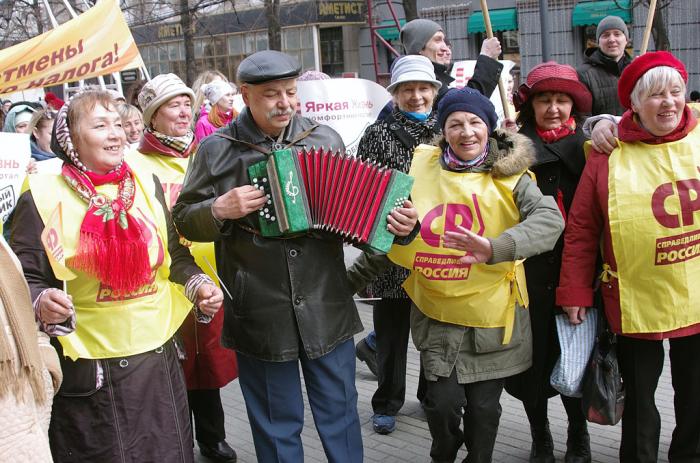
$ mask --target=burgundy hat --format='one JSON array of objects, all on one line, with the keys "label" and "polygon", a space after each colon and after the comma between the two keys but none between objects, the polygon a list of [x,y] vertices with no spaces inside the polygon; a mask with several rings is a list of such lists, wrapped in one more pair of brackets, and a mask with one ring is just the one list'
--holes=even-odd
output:
[{"label": "burgundy hat", "polygon": [[558,92],[567,94],[573,99],[576,110],[580,112],[587,113],[591,111],[592,101],[591,93],[585,85],[579,81],[577,72],[572,66],[557,63],[553,61],[549,61],[533,67],[527,76],[526,82],[519,87],[514,103],[517,110],[535,94],[543,92]]},{"label": "burgundy hat", "polygon": [[676,69],[687,84],[688,78],[687,71],[683,63],[672,54],[666,51],[658,51],[656,52],[649,52],[634,59],[623,71],[618,82],[618,98],[623,107],[627,109],[631,109],[631,94],[638,80],[649,70],[655,67],[666,66]]}]

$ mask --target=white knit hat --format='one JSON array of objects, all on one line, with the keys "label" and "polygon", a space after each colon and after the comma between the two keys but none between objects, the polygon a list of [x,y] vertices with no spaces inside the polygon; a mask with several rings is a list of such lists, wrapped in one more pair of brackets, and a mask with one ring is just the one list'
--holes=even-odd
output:
[{"label": "white knit hat", "polygon": [[169,73],[158,75],[144,85],[138,97],[139,104],[143,112],[144,125],[149,126],[153,115],[160,106],[172,98],[181,95],[187,95],[193,104],[194,100],[194,93],[176,74]]},{"label": "white knit hat", "polygon": [[222,97],[228,93],[235,92],[235,88],[228,82],[223,80],[216,80],[205,85],[204,90],[204,95],[211,105],[215,105]]},{"label": "white knit hat", "polygon": [[433,64],[427,57],[420,55],[406,55],[397,59],[393,65],[391,75],[391,84],[386,88],[391,94],[395,88],[402,83],[409,82],[426,82],[434,85],[438,90],[443,84],[436,79]]}]

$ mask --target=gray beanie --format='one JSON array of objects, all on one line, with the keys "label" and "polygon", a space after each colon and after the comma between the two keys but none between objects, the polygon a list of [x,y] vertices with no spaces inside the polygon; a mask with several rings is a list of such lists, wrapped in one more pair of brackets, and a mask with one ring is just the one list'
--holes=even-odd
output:
[{"label": "gray beanie", "polygon": [[600,21],[597,27],[596,34],[596,41],[600,41],[600,37],[605,31],[616,29],[621,31],[624,33],[625,37],[629,39],[629,34],[627,26],[624,22],[619,16],[607,16]]},{"label": "gray beanie", "polygon": [[415,19],[405,24],[401,30],[400,35],[400,40],[404,47],[406,54],[411,55],[417,55],[422,51],[429,40],[438,32],[443,31],[442,27],[437,23],[431,20],[425,19]]}]

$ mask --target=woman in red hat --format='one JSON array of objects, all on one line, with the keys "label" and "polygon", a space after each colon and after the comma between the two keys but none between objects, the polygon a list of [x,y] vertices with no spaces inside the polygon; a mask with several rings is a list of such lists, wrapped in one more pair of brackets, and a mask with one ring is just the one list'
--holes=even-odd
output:
[{"label": "woman in red hat", "polygon": [[[581,130],[581,115],[590,111],[592,98],[590,92],[580,81],[573,67],[550,61],[536,66],[530,71],[524,84],[520,86],[515,103],[520,111],[518,117],[519,132],[534,142],[536,158],[531,170],[535,173],[538,186],[543,194],[555,199],[564,218],[566,219],[585,163],[583,148],[585,138]],[[558,394],[548,381],[560,353],[559,341],[554,316],[562,312],[555,302],[555,289],[558,285],[564,241],[562,234],[553,250],[527,259],[525,266],[528,291],[530,298],[529,312],[533,334],[533,364],[530,369],[509,379],[506,386],[509,393],[522,400],[531,426],[532,442],[530,462],[554,463],[554,448],[547,415],[548,398]],[[580,399],[560,395],[569,420],[565,463],[583,463],[591,461],[589,437]]]},{"label": "woman in red hat", "polygon": [[572,323],[580,323],[593,300],[593,288],[598,250],[602,241],[604,269],[601,287],[606,316],[611,330],[618,335],[618,356],[626,394],[620,454],[620,461],[653,462],[657,460],[661,418],[654,402],[654,395],[664,363],[663,339],[669,339],[676,425],[669,450],[669,461],[700,461],[700,284],[700,217],[696,212],[700,207],[700,132],[696,117],[685,103],[687,72],[683,63],[667,52],[653,52],[638,57],[622,72],[618,87],[618,97],[626,110],[618,126],[619,142],[610,156],[594,151],[590,154],[574,199],[567,228],[557,303],[565,309]]}]

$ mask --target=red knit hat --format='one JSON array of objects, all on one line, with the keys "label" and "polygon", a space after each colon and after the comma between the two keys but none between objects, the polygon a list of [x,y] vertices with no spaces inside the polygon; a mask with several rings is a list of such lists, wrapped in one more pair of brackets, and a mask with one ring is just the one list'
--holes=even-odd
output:
[{"label": "red knit hat", "polygon": [[47,104],[48,105],[53,109],[57,111],[61,109],[61,107],[65,104],[63,100],[57,97],[54,93],[50,92],[46,92],[45,96],[45,100]]},{"label": "red knit hat", "polygon": [[666,51],[658,51],[656,52],[649,52],[634,59],[623,71],[618,82],[618,98],[623,107],[627,109],[631,109],[631,94],[638,80],[649,70],[655,67],[664,66],[672,67],[678,71],[685,82],[687,83],[688,79],[687,71],[683,63],[672,54]]},{"label": "red knit hat", "polygon": [[568,94],[574,101],[575,109],[580,112],[587,113],[591,111],[592,101],[591,93],[585,85],[579,81],[577,72],[572,66],[557,63],[553,61],[549,61],[533,67],[527,76],[526,82],[519,87],[514,103],[517,110],[534,95],[543,92],[558,92]]}]

